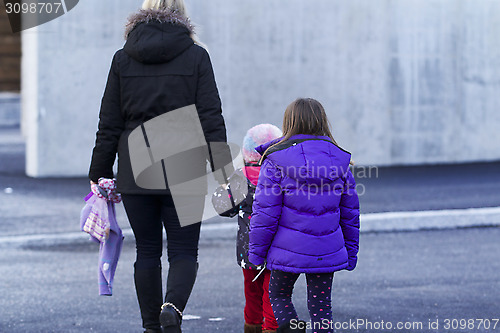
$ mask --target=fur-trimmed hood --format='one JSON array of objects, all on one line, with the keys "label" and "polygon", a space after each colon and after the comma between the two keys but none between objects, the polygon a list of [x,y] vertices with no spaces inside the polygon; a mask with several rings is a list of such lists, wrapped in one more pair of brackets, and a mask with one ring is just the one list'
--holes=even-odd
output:
[{"label": "fur-trimmed hood", "polygon": [[177,12],[169,9],[165,10],[156,10],[150,9],[146,10],[142,9],[140,11],[131,15],[128,19],[128,23],[126,24],[125,35],[125,39],[128,39],[129,34],[135,27],[141,23],[148,23],[154,21],[161,23],[169,23],[185,27],[189,31],[190,35],[194,35],[195,31],[195,27],[191,22],[189,18],[183,16]]},{"label": "fur-trimmed hood", "polygon": [[142,10],[130,16],[127,24],[125,34],[126,42],[124,49],[127,54],[139,62],[147,64],[155,64],[168,62],[176,57],[190,46],[194,44],[194,27],[189,19],[172,10]]}]

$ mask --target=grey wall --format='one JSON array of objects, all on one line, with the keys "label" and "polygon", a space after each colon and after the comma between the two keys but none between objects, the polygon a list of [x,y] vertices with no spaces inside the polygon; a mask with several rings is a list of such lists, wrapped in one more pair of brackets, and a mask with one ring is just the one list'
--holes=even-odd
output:
[{"label": "grey wall", "polygon": [[[264,121],[281,125],[283,110],[295,97],[304,96],[318,98],[327,109],[337,141],[353,153],[353,159],[359,164],[389,165],[500,160],[500,93],[500,43],[497,37],[500,24],[500,2],[493,0],[350,0],[270,0],[259,6],[255,1],[209,0],[187,0],[193,21],[198,24],[201,40],[207,44],[213,61],[231,141],[239,144],[247,128]],[[87,171],[97,123],[99,106],[112,55],[123,43],[123,25],[129,13],[140,6],[141,0],[86,0],[60,19],[23,33],[23,129],[28,142],[27,174],[36,176],[85,175]]]}]

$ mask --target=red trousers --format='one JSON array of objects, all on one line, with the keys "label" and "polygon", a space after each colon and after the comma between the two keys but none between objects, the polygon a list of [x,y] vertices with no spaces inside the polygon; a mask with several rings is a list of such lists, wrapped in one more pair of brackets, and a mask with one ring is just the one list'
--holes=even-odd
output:
[{"label": "red trousers", "polygon": [[252,325],[262,325],[262,330],[277,330],[278,326],[273,312],[269,298],[269,284],[271,272],[266,269],[255,282],[251,282],[259,272],[258,270],[243,269],[245,299],[246,301],[244,311],[244,318],[246,323]]}]

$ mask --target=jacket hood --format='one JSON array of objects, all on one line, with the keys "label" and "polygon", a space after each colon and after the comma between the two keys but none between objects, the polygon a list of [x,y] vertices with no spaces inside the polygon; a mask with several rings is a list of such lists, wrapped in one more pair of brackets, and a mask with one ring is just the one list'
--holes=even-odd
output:
[{"label": "jacket hood", "polygon": [[131,16],[127,25],[125,35],[127,41],[124,47],[124,51],[131,57],[139,62],[146,64],[154,64],[165,63],[175,58],[193,44],[194,27],[188,18],[184,17],[175,11],[169,10],[140,10],[139,12]]},{"label": "jacket hood", "polygon": [[280,137],[258,146],[255,149],[261,156],[270,146],[275,144],[279,142],[284,137]]},{"label": "jacket hood", "polygon": [[[295,135],[286,141],[301,140],[299,143],[289,146],[284,149],[275,151],[266,157],[278,165],[283,172],[289,177],[303,183],[322,185],[333,182],[344,176],[349,169],[351,154],[333,144],[328,137],[308,135]],[[280,140],[277,139],[258,147],[256,150],[262,153],[270,146]]]}]

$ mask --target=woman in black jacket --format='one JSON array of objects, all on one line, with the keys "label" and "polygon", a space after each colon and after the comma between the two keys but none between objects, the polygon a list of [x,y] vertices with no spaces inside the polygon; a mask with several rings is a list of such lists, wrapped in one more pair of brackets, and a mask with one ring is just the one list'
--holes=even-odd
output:
[{"label": "woman in black jacket", "polygon": [[[154,122],[160,116],[187,106],[195,106],[206,142],[226,142],[226,129],[221,110],[221,104],[209,56],[206,50],[197,43],[192,26],[186,14],[183,0],[145,0],[141,10],[130,17],[126,32],[126,45],[114,55],[101,107],[98,130],[89,173],[90,182],[95,183],[101,178],[113,178],[113,165],[118,152],[117,190],[122,194],[124,206],[136,239],[137,256],[134,268],[135,285],[144,328],[149,332],[179,332],[182,315],[196,278],[199,234],[201,222],[182,227],[179,221],[178,210],[190,211],[192,206],[198,222],[202,217],[200,213],[204,200],[203,193],[185,193],[181,204],[185,207],[174,206],[174,201],[166,179],[165,165],[161,162],[165,179],[159,179],[160,186],[146,188],[138,186],[137,178],[129,145],[129,134],[141,127],[144,132],[146,122]],[[165,301],[163,302],[161,275],[162,235],[163,226],[167,234],[169,268]],[[207,163],[206,158],[190,158],[189,163],[192,168],[204,171]],[[218,177],[219,184],[225,183],[224,177]],[[179,142],[165,142],[164,145],[175,145]]]}]

